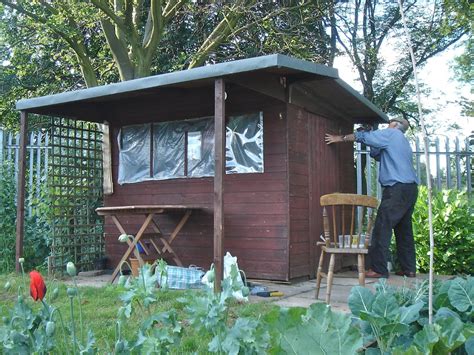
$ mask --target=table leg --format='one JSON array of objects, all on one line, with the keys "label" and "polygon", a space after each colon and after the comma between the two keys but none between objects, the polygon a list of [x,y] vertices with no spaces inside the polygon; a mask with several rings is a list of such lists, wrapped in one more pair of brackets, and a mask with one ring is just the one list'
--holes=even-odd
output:
[{"label": "table leg", "polygon": [[[153,213],[149,213],[146,217],[140,229],[136,235],[133,241],[125,253],[122,257],[119,263],[113,273],[112,276],[111,282],[113,282],[120,270],[121,265],[124,261],[128,259],[129,255],[131,254],[133,250],[136,250],[136,245],[140,240],[141,237],[153,218]],[[141,267],[144,263],[140,256],[138,258]]]},{"label": "table leg", "polygon": [[164,238],[160,238],[160,239],[164,246],[162,250],[163,254],[166,250],[173,255],[173,259],[176,263],[177,265],[182,267],[183,265],[176,253],[174,251],[169,244]]},{"label": "table leg", "polygon": [[[112,215],[111,217],[114,223],[122,235],[123,234],[127,234],[125,230],[118,219],[115,215]],[[133,249],[134,256],[139,260],[139,262],[143,263],[143,261],[137,249]],[[131,248],[133,244],[132,242],[128,237],[127,239],[127,243],[130,249],[130,246]]]},{"label": "table leg", "polygon": [[[172,248],[171,245],[174,240],[183,227],[186,223],[190,216],[192,212],[192,210],[187,210],[173,231],[167,239],[164,238],[160,238],[160,239],[164,246],[162,249],[162,253],[163,253],[167,251],[171,254],[173,255],[173,259],[178,266],[183,266],[182,262]],[[155,224],[159,231],[159,227]]]}]

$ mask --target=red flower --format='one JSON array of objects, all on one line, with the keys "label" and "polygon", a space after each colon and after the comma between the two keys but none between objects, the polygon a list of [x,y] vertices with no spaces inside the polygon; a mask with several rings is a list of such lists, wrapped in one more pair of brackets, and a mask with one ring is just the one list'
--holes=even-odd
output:
[{"label": "red flower", "polygon": [[44,297],[46,293],[47,289],[43,279],[40,273],[36,271],[32,271],[31,273],[30,271],[30,294],[32,298],[36,301],[39,300],[43,300]]}]

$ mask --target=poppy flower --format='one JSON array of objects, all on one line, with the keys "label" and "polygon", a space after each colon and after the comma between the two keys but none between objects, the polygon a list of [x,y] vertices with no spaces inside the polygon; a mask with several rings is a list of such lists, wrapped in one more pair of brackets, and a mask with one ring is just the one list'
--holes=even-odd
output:
[{"label": "poppy flower", "polygon": [[31,272],[30,273],[30,294],[32,298],[36,301],[39,300],[43,300],[44,297],[46,293],[47,289],[43,279],[41,275],[38,271],[33,271]]}]

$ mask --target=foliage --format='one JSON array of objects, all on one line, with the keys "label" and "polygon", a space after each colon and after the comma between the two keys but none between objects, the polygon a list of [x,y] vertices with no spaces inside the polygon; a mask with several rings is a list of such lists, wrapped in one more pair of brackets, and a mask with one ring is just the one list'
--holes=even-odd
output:
[{"label": "foliage", "polygon": [[[25,294],[26,290],[19,287],[17,300],[14,306],[10,311],[10,316],[2,318],[3,324],[0,328],[0,343],[2,344],[3,350],[9,353],[28,354],[35,353],[40,354],[44,354],[52,352],[63,353],[76,353],[76,348],[83,354],[90,354],[94,353],[95,339],[90,329],[87,334],[87,338],[83,344],[82,337],[83,330],[81,317],[80,337],[78,340],[75,334],[75,320],[73,314],[73,300],[78,294],[77,288],[68,288],[67,294],[70,300],[71,322],[66,325],[59,309],[46,303],[44,299],[46,290],[42,277],[38,272],[34,271],[29,275],[32,279],[30,286],[30,294],[35,301],[40,300],[43,307],[35,312],[25,299]],[[38,298],[33,291],[38,285],[45,287]],[[53,288],[51,300],[57,297],[58,292],[57,288]],[[71,342],[67,341],[66,334],[71,336]]]},{"label": "foliage", "polygon": [[[9,272],[15,269],[16,220],[16,185],[14,167],[12,163],[8,161],[4,161],[0,166],[0,237],[2,241],[0,248],[0,272]],[[24,254],[27,268],[33,268],[44,265],[49,254],[50,232],[49,214],[50,206],[46,191],[46,185],[42,184],[38,197],[29,197],[26,205],[30,204],[32,213],[26,216],[25,221]],[[26,196],[31,196],[28,192]]]},{"label": "foliage", "polygon": [[2,241],[0,248],[0,271],[5,272],[13,270],[15,261],[15,239],[16,231],[15,227],[16,223],[16,206],[15,202],[16,184],[14,180],[13,165],[5,162],[0,167],[0,237]]},{"label": "foliage", "polygon": [[0,342],[4,351],[7,352],[22,354],[33,353],[45,353],[55,349],[55,345],[54,338],[51,337],[51,332],[46,330],[48,322],[52,322],[50,319],[50,310],[47,308],[42,308],[39,312],[34,313],[30,306],[25,302],[24,297],[20,295],[14,307],[11,311],[10,317],[3,317],[3,324],[0,328]]},{"label": "foliage", "polygon": [[[402,95],[415,92],[407,85],[413,74],[412,64],[402,31],[401,16],[397,1],[343,1],[336,4],[331,24],[339,45],[349,58],[358,72],[360,80],[363,86],[363,95],[380,107],[383,111],[410,116],[417,111],[411,112],[410,107],[416,108],[404,102],[413,95]],[[404,12],[412,39],[417,67],[422,66],[428,59],[445,50],[462,39],[470,31],[469,22],[459,15],[468,4],[469,0],[455,1],[436,0],[428,4],[414,0],[403,2]],[[392,51],[390,61],[384,61],[381,54],[384,49],[389,46]]]},{"label": "foliage", "polygon": [[349,297],[348,303],[352,313],[355,317],[354,321],[363,334],[366,347],[366,353],[373,354],[391,353],[396,354],[448,354],[463,345],[467,353],[472,353],[473,347],[472,342],[467,340],[474,336],[473,312],[474,278],[469,277],[466,279],[458,278],[446,281],[436,287],[434,307],[436,311],[433,324],[428,324],[427,288],[425,282],[416,290],[404,288],[400,290],[389,286],[384,278],[377,284],[375,294],[366,288],[358,286],[353,288]]},{"label": "foliage", "polygon": [[310,348],[312,354],[354,354],[362,345],[362,337],[358,329],[352,326],[351,320],[346,314],[333,312],[328,305],[320,303],[314,303],[307,310],[299,308],[295,308],[274,310],[265,316],[265,321],[272,335],[272,346],[269,353],[276,354],[301,354],[306,353]]},{"label": "foliage", "polygon": [[[466,192],[453,190],[444,190],[437,192],[433,192],[432,202],[433,220],[433,228],[435,244],[434,266],[437,273],[450,275],[459,274],[474,274],[474,201],[470,199]],[[417,268],[419,272],[428,272],[429,268],[429,242],[427,188],[420,185],[418,198],[413,216],[413,225],[417,255]]]},{"label": "foliage", "polygon": [[[18,298],[0,327],[0,343],[3,350],[8,352],[41,353],[111,353],[120,354],[141,353],[154,354],[183,353],[259,354],[268,352],[275,354],[304,352],[312,345],[317,350],[340,354],[353,353],[362,345],[360,332],[352,326],[348,315],[334,313],[326,304],[315,304],[307,310],[299,308],[290,309],[271,307],[272,311],[268,312],[268,304],[246,305],[232,301],[232,295],[240,286],[229,278],[222,282],[222,293],[216,294],[212,290],[183,292],[183,296],[176,302],[176,291],[149,288],[159,275],[159,271],[152,272],[150,266],[145,266],[140,270],[141,276],[134,280],[130,278],[126,286],[110,286],[96,290],[68,287],[67,294],[69,299],[70,316],[67,315],[68,302],[63,300],[66,291],[64,285],[47,294],[41,309],[22,297]],[[73,303],[85,309],[91,320],[97,320],[94,332],[89,329],[85,338],[82,325],[76,332]],[[114,336],[111,310],[117,309],[113,296],[119,294],[124,304],[118,309],[118,316],[115,322],[115,341],[111,342]],[[125,310],[130,303],[138,304],[139,295],[155,300],[146,304],[140,300],[141,307],[132,307],[129,315]],[[10,304],[11,295],[6,288],[0,291],[0,296]],[[101,347],[96,334],[107,330],[108,338],[102,340]],[[18,280],[11,277],[8,283],[10,291],[17,286]],[[231,278],[239,276],[236,271]],[[262,311],[268,315],[259,316]],[[107,314],[103,313],[106,309],[110,309]],[[0,311],[4,314],[3,304]],[[45,302],[58,304],[53,306]]]},{"label": "foliage", "polygon": [[132,305],[137,304],[143,312],[143,307],[149,311],[149,305],[157,301],[156,295],[154,291],[157,284],[157,274],[153,272],[152,265],[146,264],[139,268],[139,274],[137,278],[128,278],[125,284],[126,291],[120,297],[123,303],[123,305],[119,311],[119,315],[123,313],[126,318],[130,318],[132,311]]},{"label": "foliage", "polygon": [[188,320],[196,329],[197,333],[204,335],[210,334],[212,338],[208,346],[209,351],[214,353],[237,354],[241,353],[250,354],[257,354],[265,351],[269,344],[269,335],[266,329],[262,328],[259,319],[240,318],[236,320],[234,324],[229,324],[229,318],[230,314],[228,305],[232,298],[233,293],[237,291],[242,290],[245,286],[238,282],[240,275],[235,265],[232,265],[230,275],[231,276],[224,279],[221,284],[222,290],[220,293],[215,293],[211,287],[207,287],[203,295],[189,299],[183,298],[181,301],[186,304],[185,309],[188,315]]}]

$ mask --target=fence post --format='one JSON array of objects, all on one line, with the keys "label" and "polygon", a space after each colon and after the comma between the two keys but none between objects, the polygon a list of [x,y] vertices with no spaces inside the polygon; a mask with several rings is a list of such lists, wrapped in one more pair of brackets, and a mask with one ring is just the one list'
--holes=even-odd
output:
[{"label": "fence post", "polygon": [[366,173],[366,181],[367,191],[367,195],[372,196],[373,196],[372,185],[372,171],[371,166],[370,147],[366,145],[366,152],[365,150],[366,158],[366,165],[365,169]]},{"label": "fence post", "polygon": [[415,147],[416,153],[415,151],[416,157],[416,167],[417,175],[420,180],[420,184],[421,182],[421,169],[420,154],[420,150],[419,137],[416,137]]},{"label": "fence post", "polygon": [[357,180],[357,184],[356,188],[357,194],[362,194],[362,164],[361,153],[362,155],[361,147],[361,143],[356,143],[356,153],[357,151],[356,158],[356,166]]},{"label": "fence post", "polygon": [[[12,152],[13,148],[13,133],[11,132],[9,132],[7,140],[7,160],[10,161],[11,161]],[[14,155],[13,156],[14,158]]]},{"label": "fence post", "polygon": [[379,182],[379,178],[380,164],[377,160],[375,164],[376,171],[377,189],[377,199],[380,200],[381,200],[382,194],[382,188]]},{"label": "fence post", "polygon": [[41,150],[42,132],[38,130],[36,142],[36,146],[35,147],[37,152],[36,161],[36,196],[39,200],[40,196],[41,184]]},{"label": "fence post", "polygon": [[45,181],[48,175],[49,153],[49,132],[46,132],[45,137],[45,145],[44,164],[44,171]]},{"label": "fence post", "polygon": [[455,139],[455,151],[456,157],[455,162],[456,160],[457,179],[457,189],[460,190],[461,190],[462,186],[461,174],[460,167],[460,157],[461,153],[459,143],[459,139],[457,136]]},{"label": "fence post", "polygon": [[0,128],[0,165],[4,164],[3,163],[4,147],[4,130]]},{"label": "fence post", "polygon": [[436,168],[436,178],[437,186],[438,190],[441,190],[442,186],[441,172],[440,165],[440,156],[439,137],[436,137],[435,142],[435,148]]},{"label": "fence post", "polygon": [[29,192],[28,211],[29,218],[32,214],[32,210],[31,201],[33,196],[34,190],[33,185],[34,157],[34,149],[33,145],[35,134],[31,131],[29,138],[29,145],[27,141],[27,149],[29,153],[29,157],[28,186],[29,188],[26,190]]},{"label": "fence post", "polygon": [[446,160],[446,177],[447,189],[450,189],[452,184],[451,179],[451,168],[450,164],[449,139],[447,136],[445,139]]},{"label": "fence post", "polygon": [[466,182],[468,194],[470,195],[472,191],[471,169],[471,157],[473,152],[470,151],[469,137],[465,139],[466,149]]}]

